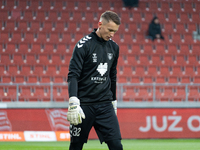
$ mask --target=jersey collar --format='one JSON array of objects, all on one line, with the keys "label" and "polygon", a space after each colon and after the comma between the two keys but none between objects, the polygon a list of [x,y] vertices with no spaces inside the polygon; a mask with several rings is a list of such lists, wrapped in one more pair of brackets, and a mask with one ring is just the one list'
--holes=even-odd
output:
[{"label": "jersey collar", "polygon": [[94,29],[92,33],[93,34],[95,39],[100,42],[102,43],[106,43],[107,41],[102,38],[99,37],[96,33],[97,29]]}]

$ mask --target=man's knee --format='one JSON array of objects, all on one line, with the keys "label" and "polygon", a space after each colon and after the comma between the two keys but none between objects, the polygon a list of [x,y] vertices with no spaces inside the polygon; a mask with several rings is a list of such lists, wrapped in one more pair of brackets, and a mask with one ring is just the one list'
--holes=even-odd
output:
[{"label": "man's knee", "polygon": [[69,150],[82,150],[83,146],[84,143],[70,143],[70,145]]},{"label": "man's knee", "polygon": [[121,140],[110,140],[112,141],[108,141],[107,144],[109,148],[109,150],[123,150],[123,147],[121,143]]}]

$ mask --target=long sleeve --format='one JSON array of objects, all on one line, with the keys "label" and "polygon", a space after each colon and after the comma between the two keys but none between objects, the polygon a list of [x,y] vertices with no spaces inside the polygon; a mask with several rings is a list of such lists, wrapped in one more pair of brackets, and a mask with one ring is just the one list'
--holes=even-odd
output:
[{"label": "long sleeve", "polygon": [[119,54],[119,47],[118,49],[117,56],[116,57],[111,68],[110,72],[111,86],[111,90],[113,94],[113,100],[116,100],[117,99],[116,94],[116,89],[117,75],[117,65]]},{"label": "long sleeve", "polygon": [[77,98],[78,94],[77,96],[78,90],[78,83],[77,78],[71,78],[68,82],[68,89],[69,97],[76,96]]},{"label": "long sleeve", "polygon": [[81,74],[81,72],[84,60],[84,47],[78,48],[77,44],[74,49],[72,57],[70,61],[69,69],[68,80],[68,87],[69,97],[74,96],[78,97],[78,81]]}]

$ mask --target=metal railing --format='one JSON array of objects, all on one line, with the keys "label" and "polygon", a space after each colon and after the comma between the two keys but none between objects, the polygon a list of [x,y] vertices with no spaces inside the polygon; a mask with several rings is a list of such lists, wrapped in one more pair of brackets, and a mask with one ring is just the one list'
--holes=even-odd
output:
[{"label": "metal railing", "polygon": [[[173,84],[167,83],[169,84],[153,83],[145,84],[123,83],[117,83],[117,99],[120,107],[200,107],[200,84]],[[2,106],[7,108],[24,107],[68,107],[68,83],[13,83],[9,84],[5,83],[0,83],[0,108]],[[6,102],[6,106],[4,105]]]},{"label": "metal railing", "polygon": [[[190,100],[199,101],[200,99],[200,84],[196,84],[192,83],[191,84],[181,83],[182,84],[176,83],[141,83],[143,84],[137,83],[138,84],[132,83],[118,83],[117,90],[117,94],[118,100],[123,101],[125,100],[123,99],[129,99],[129,101],[135,101],[135,99],[140,98],[144,101],[148,99],[151,99],[151,101],[159,101],[163,99],[161,98],[168,98],[169,101],[174,101],[172,100],[178,98],[180,99],[187,102],[189,99],[190,97]],[[132,94],[131,95],[130,90],[128,91],[127,89],[131,89],[132,90]],[[129,95],[127,96],[126,94],[128,93]],[[146,91],[143,90],[145,89]],[[169,94],[171,95],[166,95]],[[197,95],[192,95],[195,94]]]},{"label": "metal railing", "polygon": [[[66,83],[8,83],[10,84],[4,83],[0,83],[0,92],[1,92],[0,96],[0,100],[3,101],[6,99],[10,99],[12,101],[18,102],[21,100],[19,99],[24,99],[25,101],[29,99],[34,98],[38,99],[38,101],[43,101],[43,99],[47,99],[51,102],[54,101],[55,94],[62,96],[68,96],[68,90],[67,92],[68,86],[68,84]],[[68,97],[63,97],[63,101],[67,101],[68,99]],[[63,88],[65,88],[65,91],[63,91]],[[59,96],[55,97],[58,98]]]}]

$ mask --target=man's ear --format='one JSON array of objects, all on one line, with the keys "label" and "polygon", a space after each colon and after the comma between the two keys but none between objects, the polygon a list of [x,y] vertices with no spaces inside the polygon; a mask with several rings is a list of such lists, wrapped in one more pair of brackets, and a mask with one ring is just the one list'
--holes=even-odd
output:
[{"label": "man's ear", "polygon": [[98,22],[98,28],[100,29],[102,25],[102,22]]}]

